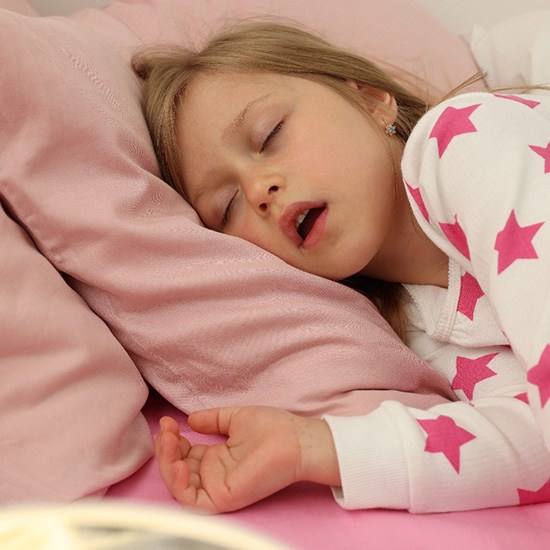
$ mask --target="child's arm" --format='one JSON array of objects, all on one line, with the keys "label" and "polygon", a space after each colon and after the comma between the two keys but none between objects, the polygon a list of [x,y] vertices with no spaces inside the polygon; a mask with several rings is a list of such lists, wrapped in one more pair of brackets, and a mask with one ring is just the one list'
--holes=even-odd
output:
[{"label": "child's arm", "polygon": [[[425,411],[411,408],[395,401],[387,401],[369,415],[354,417],[326,417],[326,421],[296,416],[281,410],[264,407],[207,410],[192,414],[189,419],[190,427],[202,433],[229,433],[229,439],[223,444],[193,447],[179,435],[177,422],[164,418],[156,446],[162,477],[173,496],[183,505],[213,512],[231,511],[249,505],[297,481],[308,480],[333,486],[337,501],[345,508],[396,508],[419,512],[451,511],[510,505],[549,500],[550,456],[528,406],[521,398],[525,388],[525,377],[512,354],[505,346],[469,350],[477,369],[487,368],[496,373],[475,384],[475,376],[459,385],[474,392],[472,400],[442,404]],[[432,353],[431,360],[444,372],[443,365],[449,365],[448,376],[453,377],[456,356],[468,355],[468,350],[451,345],[444,345]],[[476,362],[477,355],[485,359]]]},{"label": "child's arm", "polygon": [[326,484],[339,485],[340,481],[337,460],[331,434],[327,424],[322,420],[297,416],[282,410],[266,407],[245,407],[203,410],[190,415],[189,424],[195,431],[206,434],[219,433],[228,435],[226,442],[210,446],[200,445],[193,446],[179,434],[178,423],[170,417],[161,418],[161,430],[155,441],[156,452],[162,478],[170,492],[178,502],[187,507],[200,509],[207,512],[227,512],[245,507],[274,493],[295,482],[305,480]]},{"label": "child's arm", "polygon": [[469,348],[434,342],[430,356],[426,357],[435,368],[448,376],[462,401],[438,405],[426,411],[407,407],[397,401],[388,401],[366,416],[349,418],[326,416],[336,444],[343,487],[334,489],[335,497],[343,507],[353,509],[378,507],[404,509],[417,513],[468,510],[550,500],[550,454],[528,405],[524,402],[526,385],[524,372],[507,346]]},{"label": "child's arm", "polygon": [[527,375],[529,404],[550,448],[550,129],[550,94],[541,92],[522,96],[507,94],[464,94],[434,108],[419,122],[407,144],[403,161],[403,174],[415,213],[421,227],[436,244],[474,277],[490,303],[496,319]]}]

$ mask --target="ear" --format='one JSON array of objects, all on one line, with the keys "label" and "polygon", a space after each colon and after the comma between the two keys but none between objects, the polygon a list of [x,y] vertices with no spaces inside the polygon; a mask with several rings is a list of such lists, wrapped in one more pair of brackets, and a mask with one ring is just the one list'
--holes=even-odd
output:
[{"label": "ear", "polygon": [[376,121],[383,125],[384,127],[388,124],[393,124],[397,117],[397,103],[395,97],[385,90],[351,80],[348,80],[348,84],[361,92],[367,109]]}]

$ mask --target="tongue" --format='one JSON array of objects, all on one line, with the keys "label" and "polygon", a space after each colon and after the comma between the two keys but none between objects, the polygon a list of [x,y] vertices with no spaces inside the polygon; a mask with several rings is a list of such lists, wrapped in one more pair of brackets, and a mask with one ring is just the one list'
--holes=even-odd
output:
[{"label": "tongue", "polygon": [[298,233],[302,239],[306,239],[309,233],[313,227],[316,221],[324,209],[325,208],[316,208],[310,209],[307,215],[298,228]]}]

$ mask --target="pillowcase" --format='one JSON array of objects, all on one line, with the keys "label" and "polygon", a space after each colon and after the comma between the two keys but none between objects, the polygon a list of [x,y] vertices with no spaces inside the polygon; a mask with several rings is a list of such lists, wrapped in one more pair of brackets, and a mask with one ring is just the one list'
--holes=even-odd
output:
[{"label": "pillowcase", "polygon": [[[69,287],[51,264],[38,251],[20,226],[0,206],[0,259],[2,267],[2,298],[0,302],[0,331],[2,338],[0,349],[0,504],[22,501],[70,501],[86,495],[104,493],[110,485],[125,478],[139,468],[151,454],[151,438],[140,410],[148,392],[136,368],[105,325]],[[0,169],[2,180],[6,171]]]},{"label": "pillowcase", "polygon": [[[42,252],[117,337],[149,383],[184,413],[206,407],[243,404],[277,405],[302,414],[364,414],[384,400],[394,398],[422,408],[454,398],[448,383],[402,344],[366,298],[339,284],[300,271],[247,242],[204,229],[194,212],[178,194],[158,178],[158,168],[142,111],[140,84],[126,60],[82,23],[63,18],[27,18],[6,13],[2,16],[4,36],[14,45],[7,51],[1,99],[11,109],[2,129],[0,148],[4,173],[0,183],[5,203]],[[141,7],[173,5],[145,1]],[[140,12],[139,1],[127,4]]]},{"label": "pillowcase", "polygon": [[[466,43],[459,37],[448,30],[432,16],[412,0],[332,0],[313,3],[309,0],[184,0],[122,0],[111,4],[100,10],[84,10],[74,13],[71,18],[85,24],[129,59],[137,43],[173,42],[192,47],[199,46],[213,33],[227,23],[260,16],[267,16],[288,22],[296,22],[338,44],[376,61],[401,83],[422,98],[435,101],[476,73],[478,69]],[[472,89],[483,90],[484,86],[479,82]]]},{"label": "pillowcase", "polygon": [[40,73],[49,70],[56,72],[56,62],[34,61],[43,45],[43,39],[33,35],[33,29],[40,29],[40,19],[21,16],[0,9],[0,35],[10,47],[0,50],[3,77],[0,82],[0,96],[3,107],[0,116],[0,260],[2,267],[2,295],[0,306],[0,504],[25,501],[69,501],[88,495],[104,494],[109,486],[136,471],[152,454],[151,436],[140,410],[147,397],[147,388],[135,365],[101,319],[94,314],[78,294],[70,288],[50,262],[39,252],[29,236],[15,220],[19,206],[16,201],[11,205],[4,192],[7,186],[23,183],[31,187],[42,184],[40,173],[50,155],[49,144],[55,147],[50,130],[43,122],[45,117],[54,117],[57,128],[62,117],[62,103],[56,113],[40,113],[48,94],[47,82],[41,81]]},{"label": "pillowcase", "polygon": [[[0,51],[4,78],[0,81],[0,97],[4,106],[0,115],[0,258],[2,268],[2,298],[0,302],[0,374],[0,503],[28,501],[69,501],[88,495],[103,494],[109,486],[136,471],[152,454],[151,436],[141,410],[147,396],[147,388],[135,365],[101,319],[93,313],[78,294],[70,288],[56,269],[37,249],[30,237],[15,220],[19,206],[15,200],[11,205],[4,191],[12,185],[27,184],[30,188],[43,182],[39,175],[50,156],[49,145],[55,146],[51,130],[42,122],[53,115],[40,113],[49,92],[40,79],[40,73],[47,70],[56,71],[55,62],[39,71],[34,61],[43,45],[42,39],[31,33],[41,25],[40,19],[21,16],[0,9],[0,34],[11,46]],[[62,113],[59,108],[55,117],[57,126]],[[33,87],[25,91],[25,84]]]}]

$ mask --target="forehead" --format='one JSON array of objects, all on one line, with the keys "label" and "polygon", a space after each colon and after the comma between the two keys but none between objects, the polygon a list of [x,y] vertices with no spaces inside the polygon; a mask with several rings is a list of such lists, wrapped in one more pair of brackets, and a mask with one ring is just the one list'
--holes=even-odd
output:
[{"label": "forehead", "polygon": [[207,72],[197,74],[190,82],[179,104],[176,120],[176,135],[180,168],[185,183],[184,187],[188,187],[190,181],[196,179],[197,174],[201,174],[206,167],[210,168],[216,156],[224,144],[224,132],[239,115],[246,104],[254,99],[266,94],[266,90],[272,90],[277,84],[277,75],[253,73],[221,72]]},{"label": "forehead", "polygon": [[195,149],[222,145],[232,126],[238,125],[240,118],[244,119],[246,114],[268,97],[276,100],[281,99],[296,101],[300,96],[305,97],[303,88],[315,83],[301,78],[276,73],[262,72],[206,72],[196,75],[189,85],[179,105],[176,122],[177,126],[176,131],[181,154],[186,156],[190,148]]},{"label": "forehead", "polygon": [[268,90],[274,91],[289,87],[289,81],[301,79],[273,73],[233,72],[229,73],[221,72],[207,72],[196,75],[190,83],[180,106],[182,123],[194,122],[198,118],[206,116],[218,117],[225,114],[229,116],[245,102],[258,95],[264,93]]},{"label": "forehead", "polygon": [[229,119],[237,113],[240,105],[250,97],[261,91],[262,84],[250,74],[244,73],[200,73],[191,80],[179,104],[176,122],[177,137],[180,144],[191,139],[196,140],[203,134],[210,133],[222,124],[226,124]]},{"label": "forehead", "polygon": [[339,102],[344,98],[331,87],[303,77],[271,72],[240,72],[236,71],[226,72],[221,71],[207,72],[196,74],[190,82],[178,108],[177,119],[177,133],[179,144],[191,139],[194,146],[199,135],[213,137],[214,132],[219,136],[221,125],[225,127],[233,121],[247,104],[268,96],[275,100],[284,100],[293,104],[316,104],[324,99],[338,97]]}]

